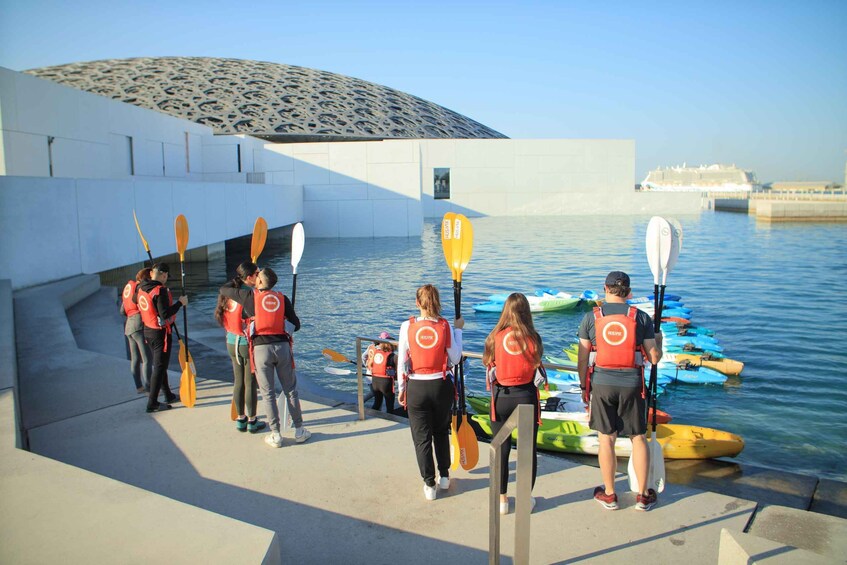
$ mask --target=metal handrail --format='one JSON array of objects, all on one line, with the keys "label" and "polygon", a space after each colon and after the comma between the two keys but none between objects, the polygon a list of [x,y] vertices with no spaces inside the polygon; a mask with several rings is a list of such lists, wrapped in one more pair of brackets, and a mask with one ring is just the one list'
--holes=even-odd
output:
[{"label": "metal handrail", "polygon": [[[515,552],[513,562],[517,564],[529,564],[530,542],[530,524],[533,453],[535,408],[531,405],[521,404],[512,413],[492,440],[490,446],[489,529],[489,565],[496,565],[500,564],[500,526],[499,499],[502,465],[500,458],[504,443],[511,440],[511,433],[517,426],[519,439],[517,450],[517,478],[515,514]],[[520,438],[531,438],[531,441],[520,441]]]}]

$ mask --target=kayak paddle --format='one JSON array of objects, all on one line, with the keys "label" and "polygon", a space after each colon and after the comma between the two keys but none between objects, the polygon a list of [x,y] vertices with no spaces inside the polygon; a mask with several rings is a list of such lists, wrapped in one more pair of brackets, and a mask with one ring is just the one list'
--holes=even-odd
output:
[{"label": "kayak paddle", "polygon": [[322,350],[322,354],[325,358],[334,362],[341,362],[355,364],[357,363],[339,352],[331,349],[326,348]]},{"label": "kayak paddle", "polygon": [[[456,214],[448,211],[444,216],[442,222],[441,237],[443,254],[448,267],[451,271],[451,276],[453,283],[454,303],[456,303],[456,278],[455,271],[453,267],[453,226]],[[455,379],[456,389],[454,396],[452,409],[450,441],[451,453],[451,469],[456,470],[459,465],[459,452],[458,433],[457,429],[458,423],[458,375]],[[459,311],[457,306],[456,313]]]},{"label": "kayak paddle", "polygon": [[[457,214],[454,221],[452,245],[453,249],[452,258],[452,265],[455,271],[455,297],[456,317],[461,317],[461,287],[462,275],[470,260],[473,247],[473,229],[469,220],[463,214]],[[461,419],[458,424],[459,461],[465,470],[471,470],[476,467],[479,458],[478,441],[468,421],[464,392],[464,358],[461,358],[457,368],[457,372],[460,392],[459,405],[461,412]]]},{"label": "kayak paddle", "polygon": [[[267,223],[263,217],[258,216],[254,224],[254,228],[251,241],[251,261],[255,264],[263,251],[267,238]],[[231,421],[237,420],[238,416],[234,398],[231,400]],[[236,356],[238,347],[236,344]]]},{"label": "kayak paddle", "polygon": [[293,280],[291,302],[293,307],[295,302],[296,292],[297,272],[297,268],[304,250],[305,240],[303,224],[298,222],[293,228],[292,237],[291,263],[293,271]]},{"label": "kayak paddle", "polygon": [[[190,408],[194,406],[196,399],[196,384],[195,382],[196,372],[193,361],[191,360],[188,345],[187,312],[187,307],[182,307],[183,312],[185,343],[181,344],[185,351],[186,364],[182,371],[180,387],[180,400],[186,407]],[[182,294],[185,295],[185,290],[184,281],[185,277],[184,264],[184,255],[189,239],[189,233],[187,221],[184,215],[180,214],[175,220],[175,234],[177,249],[180,257],[181,279],[181,284]]]}]

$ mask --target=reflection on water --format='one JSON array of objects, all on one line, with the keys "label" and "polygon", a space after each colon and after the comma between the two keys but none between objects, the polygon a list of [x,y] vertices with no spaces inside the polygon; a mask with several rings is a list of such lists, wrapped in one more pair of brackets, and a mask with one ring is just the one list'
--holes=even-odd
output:
[{"label": "reflection on water", "polygon": [[[842,384],[847,370],[847,311],[842,298],[847,290],[846,226],[837,224],[764,225],[743,214],[706,213],[701,216],[679,218],[684,226],[684,248],[668,284],[668,292],[682,295],[686,306],[693,308],[695,323],[715,329],[728,356],[746,362],[744,374],[722,386],[671,385],[660,401],[662,409],[674,415],[676,422],[708,426],[740,433],[747,443],[739,461],[847,480],[847,388]],[[414,313],[415,288],[428,281],[441,288],[444,312],[452,318],[453,308],[450,273],[443,259],[438,222],[428,222],[422,237],[342,240],[309,238],[298,271],[297,312],[304,324],[294,344],[299,371],[327,387],[353,392],[354,380],[325,374],[321,349],[329,346],[353,358],[356,336],[375,336],[384,329],[395,335],[402,321]],[[652,278],[644,251],[644,236],[649,217],[474,218],[474,254],[464,276],[465,350],[480,351],[485,337],[496,321],[497,315],[475,315],[469,305],[491,294],[548,287],[576,294],[586,289],[601,291],[603,279],[610,269],[629,272],[637,296],[652,293]],[[190,266],[191,312],[212,313],[216,290],[243,257],[229,257],[229,268],[222,261]],[[582,313],[553,313],[534,316],[548,353],[557,354],[574,339]],[[291,272],[288,242],[269,242],[259,262],[280,274],[280,289],[291,292]],[[469,389],[484,390],[481,370],[472,362],[467,377]]]}]

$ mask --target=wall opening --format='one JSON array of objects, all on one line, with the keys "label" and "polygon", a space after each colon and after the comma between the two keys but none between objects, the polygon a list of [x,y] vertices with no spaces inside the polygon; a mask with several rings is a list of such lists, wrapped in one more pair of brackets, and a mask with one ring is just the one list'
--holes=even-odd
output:
[{"label": "wall opening", "polygon": [[450,199],[450,168],[433,168],[433,179],[434,185],[433,187],[434,199]]}]

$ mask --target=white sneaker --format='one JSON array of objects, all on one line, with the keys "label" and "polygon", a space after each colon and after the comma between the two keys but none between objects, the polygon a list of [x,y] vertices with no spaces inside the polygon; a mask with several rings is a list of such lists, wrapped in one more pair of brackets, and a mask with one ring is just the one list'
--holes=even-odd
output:
[{"label": "white sneaker", "polygon": [[429,487],[431,486],[424,485],[423,490],[425,498],[430,501],[436,500],[437,490],[435,486]]},{"label": "white sneaker", "polygon": [[295,441],[298,443],[302,443],[308,440],[312,436],[311,432],[307,429],[302,426],[300,428],[296,428],[295,437]]},{"label": "white sneaker", "polygon": [[509,503],[508,499],[504,502],[502,501],[500,502],[499,511],[501,515],[505,515],[508,514],[509,510]]},{"label": "white sneaker", "polygon": [[437,485],[440,490],[449,490],[450,480],[449,476],[447,477],[440,477],[438,482]]},{"label": "white sneaker", "polygon": [[272,447],[279,448],[283,447],[283,442],[282,438],[280,434],[276,432],[272,432],[265,436],[265,442]]}]

